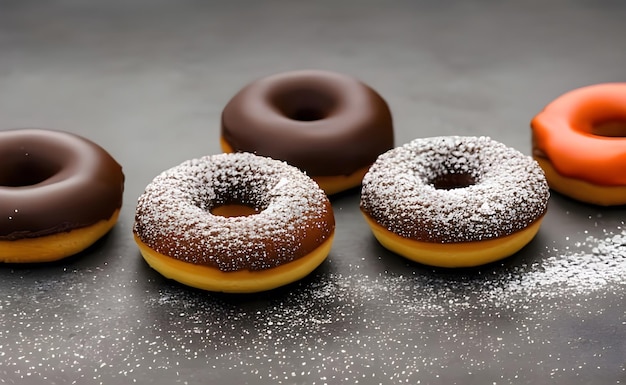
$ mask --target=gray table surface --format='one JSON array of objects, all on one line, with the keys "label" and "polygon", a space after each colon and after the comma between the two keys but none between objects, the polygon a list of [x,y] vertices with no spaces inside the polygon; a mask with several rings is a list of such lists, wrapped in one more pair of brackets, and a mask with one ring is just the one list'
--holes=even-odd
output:
[{"label": "gray table surface", "polygon": [[542,230],[529,246],[503,262],[468,270],[439,270],[408,262],[378,246],[358,211],[358,189],[332,198],[337,222],[336,242],[327,261],[308,278],[284,288],[258,295],[221,295],[190,289],[164,279],[145,264],[133,242],[131,229],[136,199],[156,174],[185,160],[220,151],[218,142],[220,110],[237,90],[258,77],[290,69],[317,68],[353,74],[379,91],[392,107],[398,145],[417,137],[440,135],[486,135],[530,154],[529,120],[547,103],[566,91],[589,84],[626,80],[626,4],[622,1],[561,0],[547,1],[263,1],[150,1],[2,0],[0,4],[0,128],[47,127],[78,133],[101,144],[123,165],[127,180],[122,216],[113,231],[87,251],[61,262],[37,266],[0,266],[0,384],[174,384],[241,383],[268,384],[403,383],[420,384],[616,384],[626,382],[626,287],[622,281],[626,268],[626,208],[596,208],[553,194]]}]

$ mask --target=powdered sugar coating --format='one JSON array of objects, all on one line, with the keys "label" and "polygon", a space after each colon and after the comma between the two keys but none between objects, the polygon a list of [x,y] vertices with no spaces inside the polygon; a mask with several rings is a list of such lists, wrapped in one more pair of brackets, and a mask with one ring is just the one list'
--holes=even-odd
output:
[{"label": "powdered sugar coating", "polygon": [[[258,270],[270,268],[289,262],[310,253],[333,233],[335,224],[331,207],[327,197],[314,181],[296,168],[284,162],[247,153],[237,153],[208,156],[187,161],[160,174],[148,185],[138,201],[135,217],[134,232],[142,242],[159,253],[191,263],[218,267],[221,271]],[[257,210],[257,214],[245,216],[227,217],[213,215],[210,211],[216,206],[233,203],[249,205]]]},{"label": "powdered sugar coating", "polygon": [[[525,228],[542,216],[547,209],[549,190],[543,171],[532,158],[487,137],[467,137],[452,136],[418,139],[389,151],[379,157],[364,177],[361,200],[361,209],[381,225],[399,236],[420,241],[447,243],[488,240],[508,235]],[[449,189],[435,188],[433,182],[451,175],[474,181],[472,185]]]}]

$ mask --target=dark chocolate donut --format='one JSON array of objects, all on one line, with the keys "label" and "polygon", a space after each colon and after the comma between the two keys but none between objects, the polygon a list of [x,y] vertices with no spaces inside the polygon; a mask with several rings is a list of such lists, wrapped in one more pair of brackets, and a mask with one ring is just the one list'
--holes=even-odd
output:
[{"label": "dark chocolate donut", "polygon": [[[124,177],[121,167],[106,151],[96,144],[86,139],[66,132],[38,129],[16,129],[0,131],[0,241],[5,245],[14,246],[10,242],[44,237],[67,232],[93,225],[100,221],[108,221],[121,208],[124,182]],[[5,254],[0,259],[6,260]]]},{"label": "dark chocolate donut", "polygon": [[222,145],[225,152],[248,152],[283,160],[299,168],[320,183],[319,177],[346,177],[356,173],[362,173],[351,186],[339,186],[340,190],[358,186],[363,175],[380,154],[392,148],[394,140],[391,113],[385,100],[374,90],[355,78],[332,72],[313,70],[302,70],[273,75],[252,82],[233,97],[223,110],[221,127]]}]

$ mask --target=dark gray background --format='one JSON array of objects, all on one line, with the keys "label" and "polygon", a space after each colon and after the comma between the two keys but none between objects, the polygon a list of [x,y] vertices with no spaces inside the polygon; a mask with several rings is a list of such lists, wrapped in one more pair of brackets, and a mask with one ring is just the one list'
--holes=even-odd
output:
[{"label": "dark gray background", "polygon": [[190,289],[164,279],[144,264],[131,237],[135,199],[156,174],[189,158],[218,152],[220,110],[237,90],[258,77],[290,69],[317,68],[353,74],[379,91],[392,107],[398,145],[417,137],[440,135],[487,135],[530,154],[529,121],[545,104],[566,91],[589,84],[626,80],[626,3],[619,1],[566,0],[544,1],[239,1],[157,0],[153,1],[1,0],[0,5],[0,128],[47,127],[78,133],[101,144],[123,165],[127,179],[123,214],[114,230],[86,252],[61,262],[39,266],[0,266],[0,383],[16,384],[115,383],[195,384],[216,383],[502,384],[506,383],[609,384],[626,383],[626,288],[622,282],[626,261],[625,209],[587,206],[554,194],[541,232],[529,246],[504,262],[469,270],[439,270],[417,265],[387,252],[374,241],[358,210],[358,189],[333,198],[337,227],[336,240],[328,260],[304,281],[268,293],[240,296],[213,294]]}]

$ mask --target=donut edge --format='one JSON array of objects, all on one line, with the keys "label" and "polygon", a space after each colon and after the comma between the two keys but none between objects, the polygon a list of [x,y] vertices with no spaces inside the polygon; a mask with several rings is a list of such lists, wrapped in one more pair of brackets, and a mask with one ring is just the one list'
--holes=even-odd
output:
[{"label": "donut edge", "polygon": [[135,233],[134,238],[142,256],[149,266],[165,277],[194,288],[215,292],[234,293],[254,293],[274,289],[302,279],[308,275],[325,261],[332,247],[334,236],[334,230],[319,246],[308,254],[295,260],[273,268],[256,271],[242,270],[231,272],[225,272],[213,267],[195,264],[179,260],[157,252],[152,249],[142,242]]},{"label": "donut edge", "polygon": [[382,246],[391,251],[412,261],[431,266],[449,268],[475,267],[497,261],[515,254],[530,242],[538,232],[545,214],[525,228],[514,233],[498,238],[472,242],[444,243],[424,242],[402,237],[388,230],[379,224],[366,213],[362,213],[374,236]]},{"label": "donut edge", "polygon": [[120,209],[117,209],[109,219],[100,221],[92,225],[74,229],[68,232],[58,233],[36,238],[28,238],[11,241],[0,241],[0,249],[4,251],[0,257],[0,262],[7,263],[30,263],[53,262],[77,254],[91,246],[110,231],[118,221]]},{"label": "donut edge", "polygon": [[566,176],[558,172],[550,160],[537,156],[533,157],[537,161],[544,172],[550,188],[559,193],[575,200],[586,203],[602,206],[615,206],[626,205],[626,186],[604,186],[591,183],[585,180]]}]

